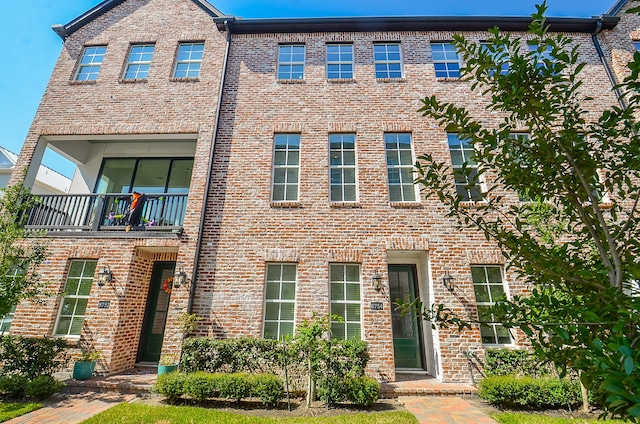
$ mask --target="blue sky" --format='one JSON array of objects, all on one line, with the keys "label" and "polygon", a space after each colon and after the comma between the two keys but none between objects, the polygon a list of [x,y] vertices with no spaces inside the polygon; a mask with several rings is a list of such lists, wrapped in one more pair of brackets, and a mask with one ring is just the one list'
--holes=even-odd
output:
[{"label": "blue sky", "polygon": [[[4,57],[0,64],[0,95],[3,105],[0,115],[0,145],[13,151],[19,153],[36,111],[42,95],[62,47],[62,42],[50,28],[55,24],[64,24],[98,4],[101,0],[0,0],[0,21],[3,32],[2,50]],[[481,15],[528,16],[535,10],[536,0],[446,0],[442,1],[424,0],[321,0],[313,1],[269,0],[209,0],[212,4],[225,13],[246,18],[358,16],[423,15]],[[549,0],[549,16],[589,17],[607,12],[616,0]],[[57,159],[45,157],[45,164],[70,177],[73,169]]]}]

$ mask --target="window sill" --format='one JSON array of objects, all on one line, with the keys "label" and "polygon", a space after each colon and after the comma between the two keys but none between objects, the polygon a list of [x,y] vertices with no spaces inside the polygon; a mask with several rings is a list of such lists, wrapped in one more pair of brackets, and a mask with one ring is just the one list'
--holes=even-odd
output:
[{"label": "window sill", "polygon": [[461,201],[460,204],[461,207],[466,208],[486,207],[490,204],[487,201],[483,200],[481,201]]},{"label": "window sill", "polygon": [[381,83],[405,83],[406,81],[407,80],[403,77],[401,78],[376,78],[376,82]]},{"label": "window sill", "polygon": [[301,207],[300,202],[298,201],[271,201],[270,203],[270,207],[275,208],[297,208]]},{"label": "window sill", "polygon": [[333,78],[329,79],[329,78],[325,81],[327,81],[327,83],[341,84],[352,83],[356,83],[357,81],[353,78]]},{"label": "window sill", "polygon": [[138,78],[136,79],[119,79],[119,83],[123,83],[127,84],[134,83],[146,83],[148,79],[144,78]]},{"label": "window sill", "polygon": [[276,79],[276,82],[280,84],[304,84],[307,82],[303,79]]},{"label": "window sill", "polygon": [[97,84],[97,80],[87,80],[83,81],[73,80],[74,81],[70,81],[70,85],[95,85]]},{"label": "window sill", "polygon": [[192,77],[188,78],[170,78],[169,81],[172,82],[199,82],[200,80],[199,78],[195,77]]},{"label": "window sill", "polygon": [[464,81],[459,77],[436,77],[436,82],[459,82]]},{"label": "window sill", "polygon": [[391,207],[396,208],[409,209],[413,209],[422,208],[422,204],[418,201],[402,201],[398,202],[391,202],[389,203]]},{"label": "window sill", "polygon": [[340,208],[360,208],[361,206],[359,202],[330,202],[330,207],[339,209]]},{"label": "window sill", "polygon": [[57,335],[53,335],[52,338],[65,340],[70,348],[79,347],[80,341],[81,336]]}]

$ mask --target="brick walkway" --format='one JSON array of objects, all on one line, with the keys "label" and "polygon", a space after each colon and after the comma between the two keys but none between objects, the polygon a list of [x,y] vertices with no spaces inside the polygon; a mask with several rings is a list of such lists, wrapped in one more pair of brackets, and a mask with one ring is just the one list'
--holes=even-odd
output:
[{"label": "brick walkway", "polygon": [[40,409],[6,422],[10,424],[74,424],[82,422],[90,417],[110,408],[122,402],[129,402],[135,398],[136,394],[122,394],[115,392],[93,392],[88,392],[66,395],[64,399],[46,406]]},{"label": "brick walkway", "polygon": [[495,424],[496,422],[479,409],[463,399],[455,396],[401,396],[397,400],[404,405],[406,409],[416,417],[419,423],[430,424]]}]

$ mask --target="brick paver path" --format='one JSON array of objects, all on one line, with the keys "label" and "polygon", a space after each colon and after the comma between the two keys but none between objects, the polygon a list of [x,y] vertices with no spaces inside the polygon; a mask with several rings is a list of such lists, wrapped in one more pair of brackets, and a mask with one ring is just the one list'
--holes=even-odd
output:
[{"label": "brick paver path", "polygon": [[494,420],[489,417],[479,409],[463,399],[453,396],[406,396],[398,398],[399,402],[403,404],[408,411],[414,415],[420,424],[497,424]]},{"label": "brick paver path", "polygon": [[136,394],[122,394],[115,392],[86,392],[82,393],[74,394],[69,395],[64,399],[46,406],[40,409],[6,422],[10,424],[72,424],[79,423],[88,418],[112,407],[122,402],[129,402],[135,398]]}]

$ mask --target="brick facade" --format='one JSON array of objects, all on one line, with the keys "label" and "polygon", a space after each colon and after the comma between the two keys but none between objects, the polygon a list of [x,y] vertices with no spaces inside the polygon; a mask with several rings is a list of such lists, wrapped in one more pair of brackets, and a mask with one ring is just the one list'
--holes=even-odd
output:
[{"label": "brick facade", "polygon": [[[371,356],[369,374],[381,380],[395,381],[394,357],[388,264],[415,265],[419,294],[424,304],[441,303],[465,316],[477,316],[470,265],[505,265],[500,252],[480,234],[458,228],[436,198],[425,199],[422,193],[415,202],[389,202],[384,135],[390,132],[410,133],[414,158],[426,152],[443,161],[450,161],[446,131],[417,112],[422,97],[434,94],[445,100],[466,104],[473,115],[488,123],[495,119],[486,99],[471,90],[469,81],[435,79],[430,42],[452,40],[453,31],[316,32],[232,34],[211,174],[207,175],[218,106],[217,99],[223,75],[227,34],[192,0],[126,0],[68,36],[16,166],[29,165],[46,143],[106,143],[104,157],[117,157],[117,143],[189,140],[195,143],[193,171],[182,237],[113,236],[48,238],[49,256],[41,275],[55,294],[62,291],[70,258],[98,259],[98,270],[108,263],[116,278],[113,286],[92,289],[82,335],[105,353],[103,371],[114,372],[134,366],[154,261],[176,261],[192,276],[206,184],[211,185],[206,207],[192,310],[203,318],[196,333],[220,338],[245,336],[262,337],[266,270],[269,263],[297,263],[295,323],[330,311],[329,265],[343,263],[361,265],[362,338],[368,342]],[[479,331],[433,330],[426,324],[422,325],[425,371],[447,382],[470,381],[465,352],[483,349]],[[355,133],[356,142],[358,201],[346,204],[329,202],[329,134],[333,133]],[[300,133],[299,201],[273,203],[271,196],[274,135],[281,133]],[[589,33],[571,33],[586,66],[584,91],[596,99],[587,107],[595,113],[616,100]],[[11,331],[17,334],[52,334],[60,299],[48,297],[42,306],[21,302]],[[205,41],[201,75],[197,81],[177,81],[170,78],[179,41]],[[401,43],[404,73],[401,79],[375,79],[372,44],[384,41]],[[131,42],[155,43],[156,49],[147,82],[122,82],[121,76]],[[276,78],[278,46],[283,43],[302,43],[306,46],[305,77],[300,81],[280,81]],[[326,44],[338,42],[353,43],[354,79],[326,80]],[[81,83],[71,81],[85,45],[107,45],[107,50],[97,82]],[[176,317],[188,307],[188,287],[172,292],[162,351],[178,351],[180,340]],[[511,295],[526,293],[527,289],[510,271],[503,275]],[[455,278],[455,291],[449,292],[440,281],[446,270]],[[377,271],[383,278],[383,290],[376,292],[370,280]],[[472,40],[483,41],[487,32],[463,32]],[[111,300],[111,309],[97,309],[99,300]],[[162,151],[150,150],[139,155],[162,156]],[[371,302],[382,302],[382,311],[370,308]],[[516,334],[515,347],[524,341]],[[522,33],[523,49],[528,36]],[[506,193],[516,203],[517,195]]]}]

